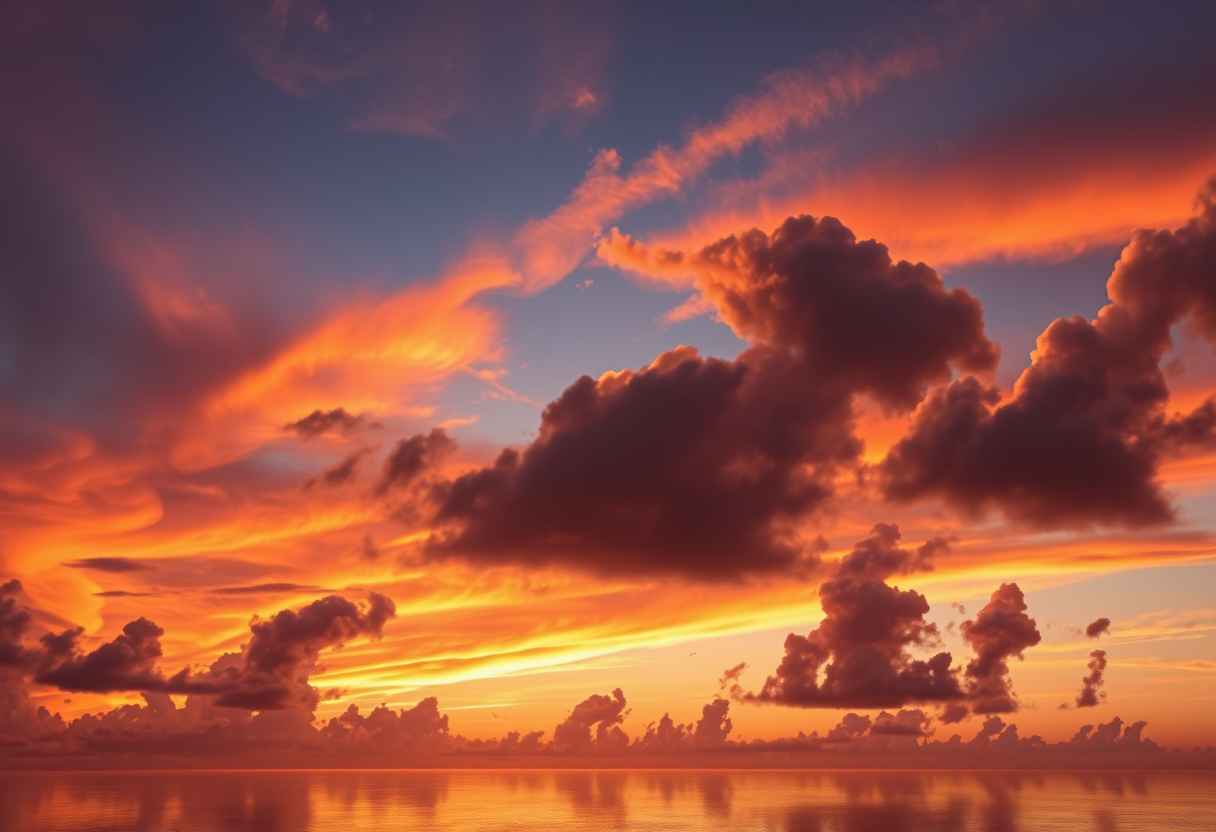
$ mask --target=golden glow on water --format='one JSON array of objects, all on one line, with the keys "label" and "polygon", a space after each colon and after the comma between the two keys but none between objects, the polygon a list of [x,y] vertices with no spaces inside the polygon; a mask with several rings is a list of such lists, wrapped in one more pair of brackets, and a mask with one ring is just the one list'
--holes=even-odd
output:
[{"label": "golden glow on water", "polygon": [[1003,830],[1210,831],[1216,821],[1216,773],[1048,772],[685,771],[681,770],[592,771],[520,770],[471,771],[296,771],[19,773],[8,776],[0,803],[0,821],[7,832],[95,832],[118,829],[151,832],[399,830],[709,830],[788,832],[865,832]]}]

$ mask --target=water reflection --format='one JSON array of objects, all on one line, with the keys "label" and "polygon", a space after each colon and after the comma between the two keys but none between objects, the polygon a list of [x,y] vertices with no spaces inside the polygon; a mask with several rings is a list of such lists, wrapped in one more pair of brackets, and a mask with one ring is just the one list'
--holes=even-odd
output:
[{"label": "water reflection", "polygon": [[786,832],[1015,832],[1051,828],[1102,832],[1207,831],[1216,828],[1216,774],[917,772],[616,772],[554,771],[418,772],[335,772],[17,773],[8,775],[0,792],[0,830],[61,832],[325,832],[356,829],[395,830],[621,829],[760,830]]}]

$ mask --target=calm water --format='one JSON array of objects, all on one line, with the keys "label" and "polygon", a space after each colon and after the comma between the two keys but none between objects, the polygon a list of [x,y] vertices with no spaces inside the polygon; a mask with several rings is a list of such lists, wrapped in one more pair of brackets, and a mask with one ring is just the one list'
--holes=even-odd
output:
[{"label": "calm water", "polygon": [[1216,827],[1216,774],[941,773],[783,772],[618,772],[496,771],[447,773],[387,772],[5,773],[0,780],[0,828],[8,832],[160,832],[252,831],[449,830],[763,830],[767,832],[897,832],[909,830],[1013,832],[1020,830],[1212,832]]}]

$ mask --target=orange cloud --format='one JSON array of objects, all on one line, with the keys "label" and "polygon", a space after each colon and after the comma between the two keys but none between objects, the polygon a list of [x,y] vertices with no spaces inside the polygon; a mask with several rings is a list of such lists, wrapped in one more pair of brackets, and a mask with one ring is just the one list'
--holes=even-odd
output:
[{"label": "orange cloud", "polygon": [[183,437],[172,451],[172,463],[188,471],[205,468],[239,456],[280,434],[283,425],[312,411],[340,405],[353,412],[369,412],[385,415],[423,415],[408,393],[425,388],[479,361],[492,360],[497,356],[498,321],[493,313],[470,303],[479,293],[516,284],[518,279],[502,260],[491,257],[470,259],[433,284],[412,286],[386,298],[357,301],[331,314],[265,362],[244,373],[209,397],[200,407],[201,430]]},{"label": "orange cloud", "polygon": [[[1174,227],[1192,215],[1196,193],[1216,169],[1216,127],[1202,79],[1178,78],[1151,88],[1144,79],[1133,79],[1115,95],[1108,90],[1070,89],[1044,110],[1010,115],[999,124],[982,125],[960,142],[923,151],[867,158],[861,168],[834,168],[829,150],[789,149],[775,156],[759,177],[720,184],[707,198],[710,205],[680,228],[647,236],[647,249],[696,250],[728,234],[752,227],[770,230],[790,215],[837,216],[862,236],[882,240],[897,258],[926,262],[939,268],[999,257],[1066,258],[1094,246],[1123,243],[1137,227]],[[608,236],[598,251],[604,260],[666,282],[678,276],[625,235]],[[1139,110],[1129,117],[1128,100]]]},{"label": "orange cloud", "polygon": [[857,60],[820,71],[790,71],[769,77],[762,92],[739,100],[722,119],[692,131],[679,147],[660,146],[622,173],[623,162],[617,150],[600,150],[585,176],[564,204],[548,216],[526,224],[515,237],[528,289],[536,292],[562,279],[586,256],[604,227],[629,211],[680,192],[722,158],[737,154],[751,144],[779,139],[790,132],[811,127],[840,110],[853,105],[895,81],[905,78],[936,64],[936,51],[921,48],[899,51],[872,63]]}]

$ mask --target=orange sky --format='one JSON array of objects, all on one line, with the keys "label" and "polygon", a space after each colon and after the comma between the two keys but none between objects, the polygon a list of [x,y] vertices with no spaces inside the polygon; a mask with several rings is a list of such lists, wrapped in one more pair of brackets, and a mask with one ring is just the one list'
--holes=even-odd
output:
[{"label": "orange sky", "polygon": [[[539,554],[566,544],[561,518],[515,549],[475,551],[468,530],[487,517],[526,526],[533,450],[509,465],[499,453],[573,435],[597,414],[581,400],[554,405],[582,371],[605,409],[627,385],[657,384],[684,352],[650,363],[661,350],[685,343],[752,380],[788,334],[755,323],[802,296],[758,299],[777,281],[745,245],[723,254],[713,244],[759,227],[772,251],[787,217],[837,217],[859,240],[885,243],[892,259],[932,265],[934,302],[945,304],[955,275],[1011,268],[1030,280],[1056,267],[1095,296],[1137,228],[1172,230],[1199,253],[1154,273],[1153,298],[1192,292],[1164,326],[1174,341],[1146,359],[1170,389],[1119,437],[1141,449],[1159,441],[1150,421],[1201,412],[1216,390],[1205,284],[1176,289],[1177,272],[1213,279],[1211,205],[1198,197],[1216,168],[1212,115],[1183,83],[1142,115],[1073,86],[1031,102],[992,81],[1011,101],[997,116],[943,115],[950,138],[878,142],[902,96],[949,96],[935,85],[966,73],[993,32],[958,22],[958,42],[915,35],[897,49],[870,46],[747,75],[750,83],[632,134],[627,151],[603,144],[579,167],[555,151],[557,172],[501,218],[466,193],[412,195],[446,217],[450,201],[467,208],[467,223],[438,241],[419,268],[413,238],[379,242],[408,265],[386,277],[360,249],[345,271],[331,272],[332,248],[365,246],[359,224],[314,250],[309,227],[230,219],[142,187],[163,172],[190,194],[223,193],[225,178],[158,148],[128,171],[120,114],[92,120],[91,109],[137,107],[119,84],[92,100],[88,78],[58,77],[64,120],[117,159],[108,170],[47,112],[30,104],[13,147],[65,219],[55,227],[106,282],[48,283],[79,316],[23,330],[0,411],[0,581],[18,578],[34,622],[26,640],[76,624],[81,654],[97,649],[142,615],[165,629],[155,666],[168,676],[187,666],[197,675],[251,641],[251,624],[335,594],[362,602],[374,591],[395,602],[396,617],[324,644],[305,682],[320,692],[318,724],[354,705],[406,708],[435,695],[456,733],[477,740],[554,727],[587,695],[623,688],[632,708],[622,726],[634,738],[665,712],[689,724],[718,692],[723,670],[745,661],[744,687],[755,692],[781,660],[786,632],[808,633],[825,618],[818,590],[877,522],[898,524],[905,547],[949,539],[930,570],[886,576],[890,584],[924,593],[942,645],[962,667],[972,649],[959,630],[1004,582],[1019,585],[1043,639],[1010,664],[1021,732],[1065,741],[1081,722],[1146,719],[1162,744],[1216,744],[1210,692],[1216,667],[1216,452],[1210,438],[1153,451],[1149,486],[1164,495],[1174,516],[1152,528],[1095,520],[1037,525],[996,496],[974,505],[947,488],[898,501],[884,490],[885,462],[929,410],[930,394],[967,375],[998,387],[989,408],[1015,404],[1030,381],[999,385],[1052,354],[1052,345],[979,333],[1001,356],[987,367],[956,350],[925,371],[915,402],[900,401],[844,364],[824,369],[799,341],[788,354],[821,372],[807,396],[829,390],[845,416],[811,412],[862,443],[845,463],[813,456],[790,465],[789,488],[812,481],[831,497],[759,525],[817,558],[814,567],[696,574],[681,568],[611,569],[593,544],[582,558]],[[333,151],[378,153],[384,132],[427,147],[393,159],[423,177],[432,148],[490,142],[461,120],[469,109],[373,97],[375,106],[332,129]],[[422,70],[370,52],[367,65],[287,65],[267,42],[240,39],[246,83],[308,112],[363,72],[378,83]],[[543,123],[612,117],[601,61],[587,61],[573,86],[548,80],[529,93]],[[734,736],[762,740],[832,729],[846,709],[738,702],[732,705]],[[142,701],[140,687],[88,692],[31,682],[31,699],[68,719]],[[1058,297],[1024,296],[1028,319],[1078,317],[1096,332],[1099,302],[1075,309],[1079,289],[1060,284]],[[1109,652],[1104,702],[1082,714],[1071,707],[1093,648]],[[448,506],[459,485],[511,469],[518,504],[489,489],[463,515]],[[767,441],[725,461],[725,482],[762,478]],[[401,442],[437,427],[456,441],[406,460]],[[918,313],[893,306],[864,346],[896,343],[892,325]],[[740,401],[732,392],[689,419],[687,433]],[[592,337],[599,318],[618,326],[617,353]],[[961,726],[934,724],[935,738],[976,732],[978,713]],[[843,294],[811,328],[852,314]],[[1098,643],[1080,631],[1101,615],[1114,623]],[[325,164],[318,149],[291,158],[302,167]],[[312,433],[301,422],[314,413],[334,422]],[[666,415],[648,411],[638,432]],[[655,451],[678,446],[679,430]]]}]

